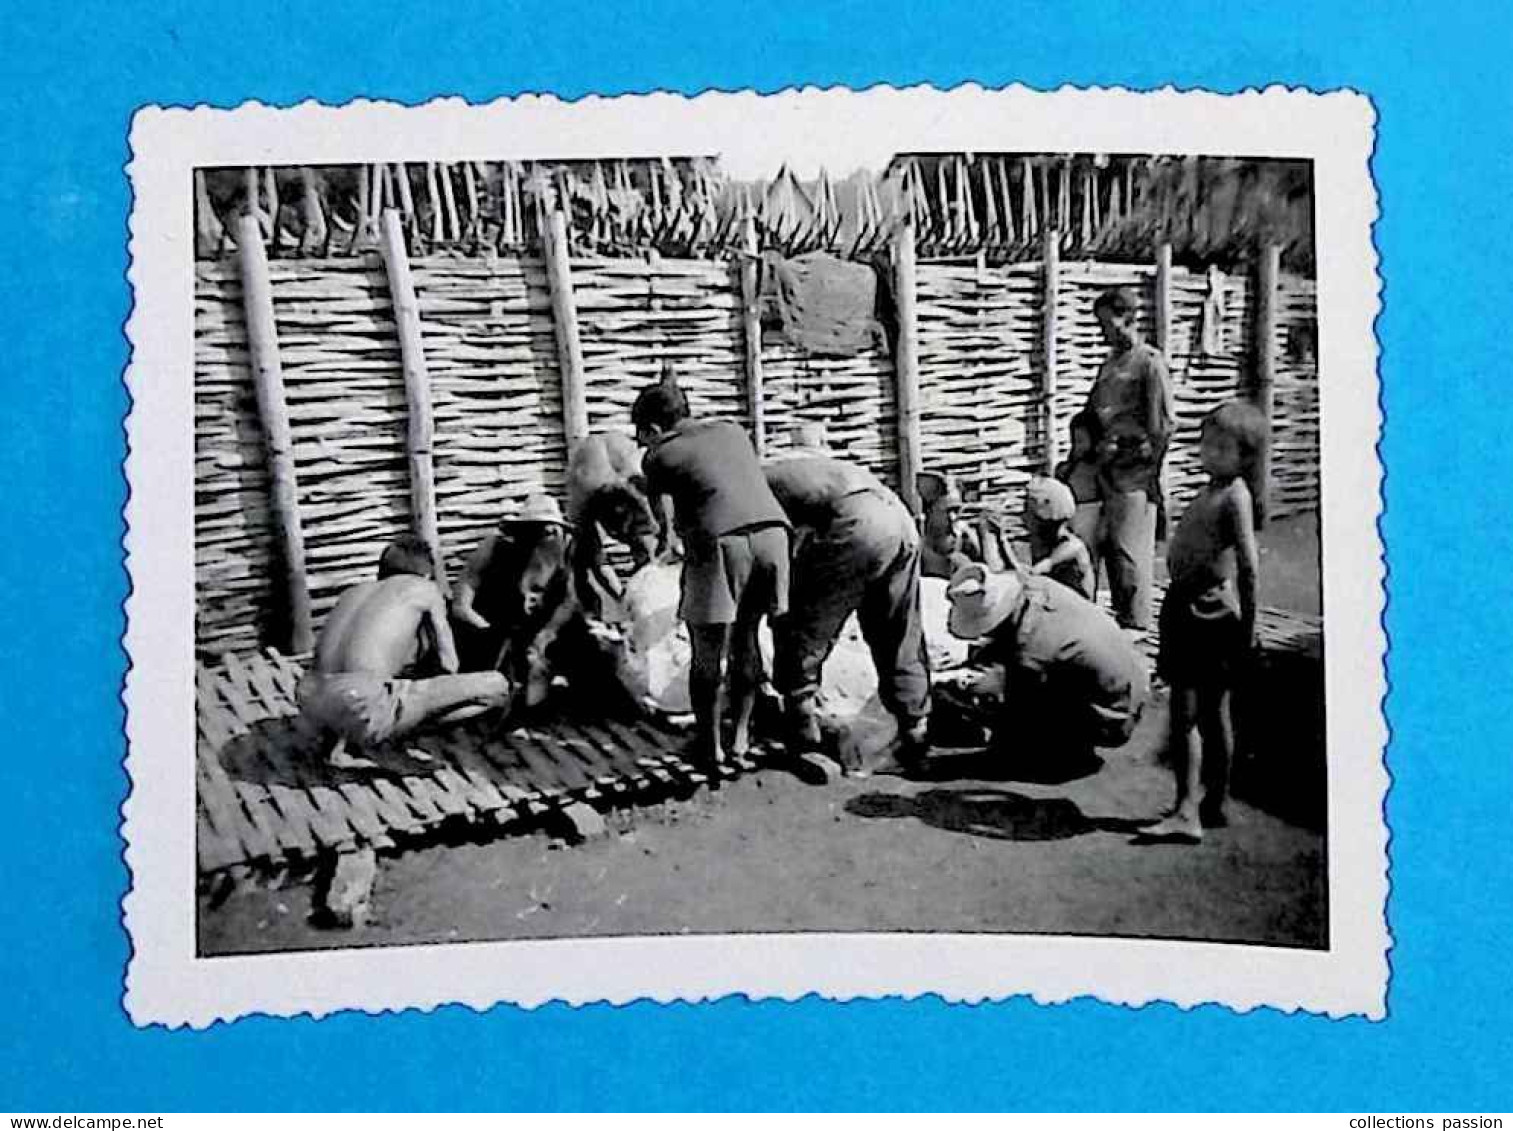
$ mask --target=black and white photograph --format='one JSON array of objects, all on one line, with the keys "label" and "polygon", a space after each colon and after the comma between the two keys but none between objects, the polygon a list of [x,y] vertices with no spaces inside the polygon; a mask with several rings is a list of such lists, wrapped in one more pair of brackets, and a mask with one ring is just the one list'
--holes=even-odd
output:
[{"label": "black and white photograph", "polygon": [[246,1011],[776,993],[1098,996],[1373,1013],[1385,989],[1375,351],[1368,110],[1354,100],[1278,92],[1244,98],[1023,92],[836,91],[579,104],[166,112],[136,125],[135,182],[129,719],[134,1014],[197,1023]]}]

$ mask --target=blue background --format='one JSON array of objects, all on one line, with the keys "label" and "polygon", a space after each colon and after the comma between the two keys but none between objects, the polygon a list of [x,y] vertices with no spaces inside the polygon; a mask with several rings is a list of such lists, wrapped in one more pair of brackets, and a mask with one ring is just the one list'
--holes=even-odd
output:
[{"label": "blue background", "polygon": [[[587,5],[353,5],[314,4],[27,7],[8,11],[0,75],[0,333],[6,400],[0,416],[0,662],[4,667],[0,768],[1,1002],[0,1108],[72,1111],[287,1107],[864,1106],[1441,1109],[1513,1109],[1509,851],[1508,563],[1509,307],[1510,18],[1494,4],[1267,5],[1256,13],[1217,3],[1080,4],[639,4],[597,13]],[[201,1032],[132,1029],[119,1006],[128,944],[120,923],[122,760],[122,474],[128,122],[140,103],[341,102],[362,95],[416,103],[444,93],[480,100],[527,91],[586,93],[960,80],[1234,89],[1273,83],[1365,90],[1379,107],[1380,246],[1387,283],[1382,322],[1390,566],[1393,980],[1386,1023],[1155,1007],[1136,1012],[1088,1001],[1051,1009],[1020,1001],[976,1009],[921,1002],[508,1009],[285,1021],[255,1018]]]}]

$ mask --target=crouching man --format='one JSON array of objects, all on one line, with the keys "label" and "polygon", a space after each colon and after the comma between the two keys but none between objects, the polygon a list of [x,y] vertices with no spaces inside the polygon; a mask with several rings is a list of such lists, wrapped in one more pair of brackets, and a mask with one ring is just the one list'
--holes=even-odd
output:
[{"label": "crouching man", "polygon": [[498,671],[458,674],[458,660],[442,594],[433,579],[430,547],[420,538],[402,535],[381,553],[377,580],[358,584],[342,595],[322,626],[311,667],[297,688],[301,713],[321,727],[330,765],[342,768],[373,768],[368,752],[380,743],[409,733],[426,723],[455,723],[508,704],[511,683]]},{"label": "crouching man", "polygon": [[1129,741],[1150,691],[1146,664],[1127,634],[1108,615],[1079,594],[1048,577],[991,572],[978,563],[957,571],[946,591],[951,604],[948,627],[954,636],[983,644],[970,671],[952,689],[988,702],[993,747],[1012,756],[1018,765],[1039,768],[1056,761],[1064,768],[1091,762],[1094,746],[1117,747]]},{"label": "crouching man", "polygon": [[537,706],[546,699],[553,668],[571,669],[574,664],[560,662],[583,645],[585,632],[570,571],[570,546],[564,517],[558,503],[548,495],[533,495],[478,545],[468,559],[453,593],[451,611],[462,664],[466,670],[499,670],[512,680],[528,708]]},{"label": "crouching man", "polygon": [[930,672],[920,612],[920,535],[904,503],[867,469],[832,457],[815,431],[800,431],[798,447],[765,465],[766,480],[796,529],[788,615],[774,621],[774,683],[788,705],[791,745],[798,750],[818,748],[822,737],[816,706],[824,666],[848,618],[855,612],[876,668],[880,699],[899,722],[901,739],[897,761],[906,766],[925,756],[930,704]]}]

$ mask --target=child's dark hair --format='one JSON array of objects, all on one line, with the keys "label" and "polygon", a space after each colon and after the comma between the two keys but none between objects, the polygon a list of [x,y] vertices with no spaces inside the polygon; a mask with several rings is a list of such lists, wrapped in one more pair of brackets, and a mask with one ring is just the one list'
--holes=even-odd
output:
[{"label": "child's dark hair", "polygon": [[639,430],[647,426],[665,429],[671,428],[690,415],[688,401],[672,372],[665,368],[661,378],[657,383],[644,387],[637,396],[632,408],[632,423]]},{"label": "child's dark hair", "polygon": [[434,579],[433,559],[430,545],[425,539],[413,534],[404,534],[395,538],[383,551],[379,559],[378,574],[380,580],[396,575],[407,574],[429,579]]},{"label": "child's dark hair", "polygon": [[1080,431],[1096,442],[1100,430],[1097,415],[1092,411],[1085,409],[1078,412],[1071,417],[1069,423],[1069,434],[1074,437]]},{"label": "child's dark hair", "polygon": [[1247,400],[1230,400],[1211,411],[1202,421],[1201,432],[1206,432],[1211,428],[1218,429],[1235,440],[1241,456],[1241,476],[1245,481],[1252,498],[1254,523],[1258,529],[1264,526],[1267,511],[1266,468],[1265,456],[1269,445],[1270,429],[1264,414],[1257,406]]},{"label": "child's dark hair", "polygon": [[1121,318],[1135,313],[1139,307],[1138,301],[1129,287],[1117,286],[1102,291],[1094,301],[1093,308],[1095,315],[1100,310],[1106,310],[1111,314]]}]

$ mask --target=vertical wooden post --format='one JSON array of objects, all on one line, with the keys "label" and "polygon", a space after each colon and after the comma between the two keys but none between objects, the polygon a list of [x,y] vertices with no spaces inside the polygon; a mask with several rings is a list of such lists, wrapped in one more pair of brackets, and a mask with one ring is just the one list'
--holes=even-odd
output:
[{"label": "vertical wooden post", "polygon": [[753,440],[759,458],[766,458],[765,410],[761,340],[762,336],[758,288],[758,238],[755,218],[748,214],[742,222],[742,243],[744,254],[741,265],[741,279],[748,410]]},{"label": "vertical wooden post", "polygon": [[1059,459],[1057,423],[1056,387],[1057,353],[1057,312],[1059,297],[1059,273],[1060,235],[1056,228],[1048,226],[1042,230],[1042,275],[1043,283],[1042,342],[1043,364],[1041,378],[1041,391],[1044,437],[1044,468],[1047,475],[1052,474]]},{"label": "vertical wooden post", "polygon": [[406,448],[409,476],[411,511],[416,532],[428,542],[432,552],[434,576],[445,593],[448,589],[438,523],[433,458],[434,428],[430,384],[423,345],[420,316],[399,211],[391,206],[381,213],[380,242],[396,321],[407,406]]},{"label": "vertical wooden post", "polygon": [[246,199],[246,210],[259,219],[259,240],[263,238],[262,233],[264,226],[262,220],[262,211],[260,203],[260,180],[256,166],[246,166],[243,171],[244,192]]},{"label": "vertical wooden post", "polygon": [[[1254,402],[1263,414],[1269,429],[1274,428],[1274,385],[1276,369],[1276,334],[1278,322],[1278,293],[1281,246],[1275,243],[1267,243],[1261,248],[1258,265],[1257,292],[1255,318],[1255,336],[1256,366],[1253,393]],[[1270,445],[1268,445],[1262,481],[1270,488],[1271,464]]]},{"label": "vertical wooden post", "polygon": [[327,242],[328,230],[314,172],[309,166],[301,167],[303,231],[300,238],[300,254],[312,257],[321,253]]},{"label": "vertical wooden post", "polygon": [[289,648],[293,654],[309,652],[314,646],[313,622],[298,501],[290,424],[285,397],[270,276],[258,216],[250,210],[236,218],[236,234],[251,366],[271,481],[271,508],[284,566],[286,596],[290,617]]},{"label": "vertical wooden post", "polygon": [[583,359],[577,319],[568,249],[565,214],[555,209],[550,215],[545,244],[548,277],[557,347],[562,394],[564,429],[569,450],[589,433]]},{"label": "vertical wooden post", "polygon": [[1277,302],[1279,277],[1280,245],[1268,244],[1262,247],[1259,255],[1255,323],[1255,377],[1252,395],[1270,423],[1273,415],[1274,383],[1276,367]]},{"label": "vertical wooden post", "polygon": [[899,493],[912,512],[918,514],[920,504],[917,481],[921,468],[919,389],[918,322],[916,299],[916,244],[912,218],[906,215],[896,234],[894,248],[894,287],[899,331],[895,360]]},{"label": "vertical wooden post", "polygon": [[209,258],[218,254],[222,246],[225,231],[211,203],[203,170],[196,169],[194,173],[196,240],[196,257]]},{"label": "vertical wooden post", "polygon": [[1156,258],[1154,319],[1156,346],[1166,357],[1169,365],[1172,346],[1173,314],[1171,282],[1172,266],[1172,248],[1170,243],[1164,242],[1158,246]]}]

